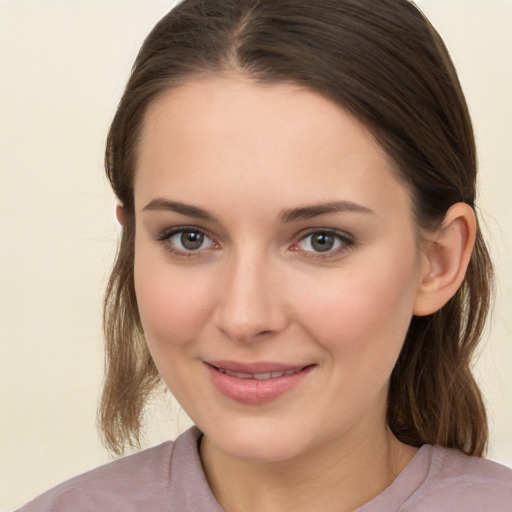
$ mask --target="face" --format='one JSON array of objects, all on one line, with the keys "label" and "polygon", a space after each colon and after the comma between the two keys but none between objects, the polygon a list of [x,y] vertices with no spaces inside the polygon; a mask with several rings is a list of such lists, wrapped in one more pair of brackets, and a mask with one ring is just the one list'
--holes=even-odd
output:
[{"label": "face", "polygon": [[135,289],[148,346],[165,383],[206,437],[226,454],[248,460],[287,460],[304,453],[384,428],[388,379],[403,343],[414,308],[422,267],[408,189],[394,177],[387,155],[358,121],[324,97],[291,84],[259,85],[239,76],[195,79],[157,99],[148,110],[142,132],[135,182],[136,233],[135,252]]}]

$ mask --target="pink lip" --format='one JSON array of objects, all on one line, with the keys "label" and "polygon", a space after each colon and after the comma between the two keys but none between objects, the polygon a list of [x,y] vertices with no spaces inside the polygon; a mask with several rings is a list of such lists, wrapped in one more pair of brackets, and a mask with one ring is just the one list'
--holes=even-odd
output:
[{"label": "pink lip", "polygon": [[284,364],[273,362],[260,362],[244,363],[232,361],[207,361],[207,364],[221,369],[228,370],[240,373],[259,374],[264,373],[288,371],[304,367],[308,365],[295,364],[297,365],[289,364]]},{"label": "pink lip", "polygon": [[[256,363],[241,363],[229,361],[209,361],[204,363],[209,372],[214,386],[226,397],[238,402],[250,405],[258,405],[272,401],[295,387],[308,375],[315,365],[300,366],[266,362]],[[300,369],[297,373],[263,380],[251,378],[240,378],[222,373],[218,368],[238,373],[253,374],[258,374],[276,372],[281,372]]]}]

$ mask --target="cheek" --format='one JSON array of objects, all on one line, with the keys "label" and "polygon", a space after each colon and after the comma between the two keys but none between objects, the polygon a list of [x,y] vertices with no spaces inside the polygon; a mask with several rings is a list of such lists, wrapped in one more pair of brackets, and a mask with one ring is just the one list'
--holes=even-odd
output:
[{"label": "cheek", "polygon": [[367,264],[357,264],[340,270],[334,275],[330,275],[328,279],[312,282],[306,288],[310,290],[301,304],[302,313],[297,316],[303,318],[305,326],[328,351],[340,356],[341,360],[368,358],[386,358],[393,364],[403,343],[412,315],[415,292],[415,278],[414,263],[410,259],[401,262],[397,255],[396,259],[388,258],[388,265],[375,265],[378,258],[370,258]]},{"label": "cheek", "polygon": [[208,278],[207,274],[189,271],[184,267],[178,267],[165,263],[159,264],[157,258],[153,257],[141,250],[136,255],[134,272],[135,288],[138,306],[147,341],[152,351],[155,345],[159,345],[161,349],[171,349],[178,345],[184,345],[194,340],[211,315],[212,294],[214,287]]}]

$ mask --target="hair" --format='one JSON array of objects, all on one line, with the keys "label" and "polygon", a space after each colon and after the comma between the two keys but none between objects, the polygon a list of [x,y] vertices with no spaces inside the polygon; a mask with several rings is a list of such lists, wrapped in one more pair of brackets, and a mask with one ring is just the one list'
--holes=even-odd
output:
[{"label": "hair", "polygon": [[[395,172],[411,191],[417,227],[433,230],[439,227],[449,207],[462,201],[475,208],[476,180],[476,149],[469,111],[454,67],[442,39],[418,8],[408,0],[184,0],[160,20],[142,45],[108,135],[106,153],[106,172],[114,191],[126,210],[126,223],[106,293],[104,309],[104,328],[106,340],[106,374],[99,412],[99,424],[106,447],[120,454],[127,445],[138,446],[145,403],[161,381],[145,342],[133,283],[135,221],[133,184],[141,128],[147,107],[166,91],[197,77],[239,72],[258,83],[295,83],[325,96],[362,121],[394,162]],[[387,414],[388,426],[399,440],[415,447],[426,443],[452,447],[471,455],[484,456],[489,435],[484,403],[471,371],[471,359],[482,333],[490,303],[493,269],[480,229],[464,281],[455,296],[436,313],[423,317],[413,317],[402,350],[391,375]]]}]

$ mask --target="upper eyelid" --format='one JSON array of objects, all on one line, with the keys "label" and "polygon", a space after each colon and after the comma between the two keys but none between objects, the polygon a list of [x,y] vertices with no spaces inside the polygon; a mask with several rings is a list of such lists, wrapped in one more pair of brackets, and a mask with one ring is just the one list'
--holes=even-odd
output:
[{"label": "upper eyelid", "polygon": [[308,228],[310,229],[303,230],[297,233],[294,238],[299,241],[307,237],[316,233],[322,233],[331,234],[337,236],[342,239],[353,241],[355,237],[349,233],[345,231],[333,228]]},{"label": "upper eyelid", "polygon": [[[339,238],[343,242],[347,244],[353,244],[355,240],[354,236],[347,232],[336,228],[318,227],[313,227],[301,230],[295,234],[292,238],[291,246],[294,246],[309,236],[319,233],[331,234]],[[180,225],[161,230],[155,237],[159,242],[164,242],[178,233],[189,230],[201,233],[215,244],[221,246],[217,237],[208,230],[196,225]]]},{"label": "upper eyelid", "polygon": [[[155,240],[165,248],[164,249],[178,258],[199,258],[206,253],[219,248],[218,242],[204,229],[194,226],[178,226],[170,228],[164,229],[155,235]],[[181,248],[171,241],[171,238],[186,231],[200,233],[212,243],[207,247],[194,250],[188,250],[185,248]]]},{"label": "upper eyelid", "polygon": [[[312,261],[328,263],[329,262],[335,262],[349,254],[356,246],[356,242],[355,237],[345,232],[331,229],[323,229],[315,229],[297,239],[297,241],[292,244],[289,250],[300,253],[301,257]],[[340,239],[340,243],[339,247],[324,252],[320,252],[312,250],[299,249],[297,246],[309,236],[313,235],[316,233],[323,233],[332,234]]]},{"label": "upper eyelid", "polygon": [[[304,254],[304,256],[316,260],[328,260],[339,257],[344,252],[354,248],[356,241],[354,236],[344,231],[330,228],[313,228],[305,232],[298,234],[295,242],[290,246],[290,250],[298,251]],[[332,235],[338,238],[340,245],[339,247],[324,252],[320,252],[298,249],[297,246],[310,236],[318,233]]]},{"label": "upper eyelid", "polygon": [[202,234],[213,240],[216,238],[208,231],[201,227],[190,225],[185,226],[178,226],[161,230],[157,235],[158,240],[163,240],[169,238],[174,235],[178,233],[186,231],[197,232]]},{"label": "upper eyelid", "polygon": [[[312,227],[310,228],[302,229],[295,233],[292,238],[298,238],[319,232],[330,233],[340,236],[340,237],[353,238],[351,234],[346,231],[335,228],[325,227]],[[194,225],[180,225],[160,230],[160,235],[165,235],[174,234],[178,232],[190,230],[191,231],[197,231],[211,237],[216,237],[207,229]]]}]

